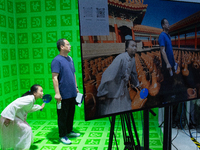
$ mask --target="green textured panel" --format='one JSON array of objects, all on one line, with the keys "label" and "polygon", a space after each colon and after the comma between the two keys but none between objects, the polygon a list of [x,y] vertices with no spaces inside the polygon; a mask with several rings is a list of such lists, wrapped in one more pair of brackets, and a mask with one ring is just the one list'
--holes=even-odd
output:
[{"label": "green textured panel", "polygon": [[57,147],[58,146],[44,146],[39,150],[55,150]]},{"label": "green textured panel", "polygon": [[27,2],[16,2],[15,6],[16,4],[16,13],[26,13],[27,12],[26,3]]},{"label": "green textured panel", "polygon": [[5,78],[10,76],[9,65],[4,65],[3,68],[3,77]]},{"label": "green textured panel", "polygon": [[77,41],[80,41],[80,31],[78,29],[76,33],[77,33]]},{"label": "green textured panel", "polygon": [[32,54],[33,58],[34,59],[43,59],[43,54],[44,56],[43,52],[43,48],[33,48],[32,50],[33,56]]},{"label": "green textured panel", "polygon": [[57,20],[56,15],[52,15],[50,16],[46,16],[46,27],[56,27],[57,25]]},{"label": "green textured panel", "polygon": [[33,66],[33,73],[36,74],[44,74],[44,63],[34,63]]},{"label": "green textured panel", "polygon": [[[0,110],[3,110],[4,109],[3,100],[0,100]],[[1,94],[1,90],[0,93]],[[1,96],[2,95],[0,95],[0,96]]]},{"label": "green textured panel", "polygon": [[7,2],[7,6],[8,12],[13,13],[13,2],[9,0]]},{"label": "green textured panel", "polygon": [[30,64],[20,64],[19,67],[20,74],[30,74]]},{"label": "green textured panel", "polygon": [[29,90],[31,86],[30,79],[20,79],[20,88],[23,89],[27,90],[28,91]]},{"label": "green textured panel", "polygon": [[98,147],[83,147],[82,150],[98,150]]},{"label": "green textured panel", "polygon": [[52,78],[51,77],[48,81],[49,85],[48,83],[49,86],[49,89],[54,89],[53,84]]},{"label": "green textured panel", "polygon": [[0,3],[0,10],[5,10],[5,0],[1,0]]},{"label": "green textured panel", "polygon": [[43,78],[35,78],[34,81],[35,84],[38,84],[42,86],[43,88],[44,90],[45,88],[45,84],[46,86],[45,81],[45,79]]},{"label": "green textured panel", "polygon": [[10,59],[12,60],[16,60],[16,53],[15,49],[10,49]]},{"label": "green textured panel", "polygon": [[48,63],[48,74],[51,74],[51,63]]},{"label": "green textured panel", "polygon": [[71,10],[71,0],[60,0],[60,10]]},{"label": "green textured panel", "polygon": [[50,31],[46,32],[46,42],[49,43],[56,43],[57,41],[57,32],[55,31]]},{"label": "green textured panel", "polygon": [[3,49],[1,50],[2,54],[1,56],[2,60],[3,61],[7,61],[8,59],[8,49]]},{"label": "green textured panel", "polygon": [[99,145],[100,141],[100,139],[87,139],[85,143],[87,145]]},{"label": "green textured panel", "polygon": [[103,133],[99,132],[90,132],[88,137],[92,137],[90,138],[94,137],[97,138],[98,137],[102,137]]},{"label": "green textured panel", "polygon": [[41,12],[41,1],[39,0],[34,0],[36,1],[31,1],[30,4],[30,12]]},{"label": "green textured panel", "polygon": [[149,145],[152,146],[162,146],[161,140],[159,139],[149,139]]},{"label": "green textured panel", "polygon": [[40,16],[33,16],[35,17],[31,17],[31,27],[34,28],[41,28],[42,26],[42,17]]},{"label": "green textured panel", "polygon": [[[105,145],[109,145],[109,139],[106,139],[105,144]],[[117,144],[121,145],[119,144],[121,144],[119,139],[117,139]],[[115,141],[113,141],[112,145],[115,145]]]},{"label": "green textured panel", "polygon": [[18,80],[16,79],[17,80],[13,80],[12,83],[12,91],[17,91],[18,89]]},{"label": "green textured panel", "polygon": [[45,0],[45,10],[48,11],[56,11],[56,0]]},{"label": "green textured panel", "polygon": [[15,44],[15,34],[13,33],[9,33],[9,44]]},{"label": "green textured panel", "polygon": [[76,25],[79,26],[79,14],[76,14]]},{"label": "green textured panel", "polygon": [[51,108],[50,111],[50,118],[55,119],[57,119],[57,114],[56,105],[55,103],[55,108]]},{"label": "green textured panel", "polygon": [[61,26],[72,26],[72,15],[70,14],[66,14],[68,15],[61,15],[60,20],[61,18]]},{"label": "green textured panel", "polygon": [[14,29],[14,17],[8,17],[8,27]]},{"label": "green textured panel", "polygon": [[32,43],[36,44],[37,43],[42,43],[43,42],[42,37],[42,32],[33,32],[32,35]]},{"label": "green textured panel", "polygon": [[59,52],[57,48],[55,47],[47,47],[47,58],[52,59],[57,55],[58,55]]},{"label": "green textured panel", "polygon": [[46,109],[41,110],[43,111],[37,112],[37,119],[46,119],[47,117]]},{"label": "green textured panel", "polygon": [[12,101],[11,97],[7,98],[5,100],[5,106],[4,107],[8,106],[13,100]]},{"label": "green textured panel", "polygon": [[7,33],[2,31],[1,34],[1,44],[7,44]]},{"label": "green textured panel", "polygon": [[105,128],[103,127],[93,127],[91,131],[104,131]]},{"label": "green textured panel", "polygon": [[17,65],[16,64],[12,64],[11,67],[11,71],[12,69],[11,74],[12,76],[16,76],[17,74]]},{"label": "green textured panel", "polygon": [[[122,136],[122,132],[115,132],[115,134],[116,138],[120,138]],[[107,135],[108,139],[110,135],[110,134],[109,132]]]},{"label": "green textured panel", "polygon": [[21,59],[29,59],[29,55],[30,57],[28,48],[21,48],[19,49],[18,50],[18,58]]},{"label": "green textured panel", "polygon": [[0,27],[6,27],[6,16],[4,15],[0,15]]},{"label": "green textured panel", "polygon": [[[2,96],[3,91],[2,87],[2,83],[0,83],[0,96]],[[0,110],[2,110],[1,108]]]},{"label": "green textured panel", "polygon": [[61,37],[66,39],[70,42],[74,41],[73,40],[73,35],[72,30],[67,30],[65,31],[61,31]]},{"label": "green textured panel", "polygon": [[[8,81],[4,83],[4,93],[7,94],[11,92],[11,85],[10,81]],[[10,101],[9,100],[9,102],[10,102]]]},{"label": "green textured panel", "polygon": [[17,18],[17,29],[26,29],[27,27],[27,18],[25,17],[20,17],[22,18]]},{"label": "green textured panel", "polygon": [[78,79],[78,83],[77,83],[81,89],[83,88],[83,84],[82,77],[79,77]]},{"label": "green textured panel", "polygon": [[18,44],[28,44],[28,33],[19,33],[17,34],[18,38]]}]

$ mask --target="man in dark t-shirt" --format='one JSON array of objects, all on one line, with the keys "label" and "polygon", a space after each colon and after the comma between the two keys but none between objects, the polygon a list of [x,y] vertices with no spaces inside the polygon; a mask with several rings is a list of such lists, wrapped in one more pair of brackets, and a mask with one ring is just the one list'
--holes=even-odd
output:
[{"label": "man in dark t-shirt", "polygon": [[76,137],[80,136],[80,134],[73,131],[73,124],[75,109],[75,103],[76,103],[75,99],[77,95],[77,92],[79,92],[78,87],[76,81],[74,64],[72,58],[67,54],[71,51],[71,46],[69,42],[65,39],[61,39],[57,41],[57,47],[60,53],[53,60],[51,64],[51,69],[53,82],[55,93],[55,97],[54,97],[57,101],[57,106],[58,124],[60,141],[65,144],[71,144],[71,141],[67,138],[72,136]]}]

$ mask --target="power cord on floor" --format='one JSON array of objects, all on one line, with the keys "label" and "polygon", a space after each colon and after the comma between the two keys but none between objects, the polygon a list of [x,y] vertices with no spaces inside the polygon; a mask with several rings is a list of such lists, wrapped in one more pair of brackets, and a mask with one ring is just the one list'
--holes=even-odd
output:
[{"label": "power cord on floor", "polygon": [[172,142],[176,139],[179,133],[179,129],[177,127],[177,133],[173,139],[170,141]]},{"label": "power cord on floor", "polygon": [[[181,120],[180,118],[180,124],[182,129],[185,133],[185,134],[189,136],[194,143],[196,144],[199,149],[200,149],[200,144],[192,135],[188,124],[188,120],[186,118],[186,122],[188,126],[189,134],[191,135],[188,135],[185,131],[182,126],[182,120],[181,122],[182,118]],[[184,103],[182,106],[182,111],[181,118],[183,117],[182,116],[184,108]]]}]

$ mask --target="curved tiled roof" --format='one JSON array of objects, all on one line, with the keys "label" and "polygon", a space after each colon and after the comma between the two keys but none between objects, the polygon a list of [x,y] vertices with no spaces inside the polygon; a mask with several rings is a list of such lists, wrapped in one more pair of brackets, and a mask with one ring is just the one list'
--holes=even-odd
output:
[{"label": "curved tiled roof", "polygon": [[153,27],[141,25],[135,25],[133,28],[134,31],[138,32],[151,33],[156,34],[160,34],[163,30],[162,29]]},{"label": "curved tiled roof", "polygon": [[117,0],[108,0],[108,4],[110,5],[114,5],[113,6],[129,10],[135,10],[133,11],[137,10],[141,10],[146,9],[148,5],[146,4],[144,4],[141,2],[136,3],[132,2],[130,3],[126,2],[122,3],[121,1]]},{"label": "curved tiled roof", "polygon": [[174,31],[182,29],[196,24],[199,23],[200,23],[200,11],[197,12],[189,16],[182,20],[177,22],[174,24],[170,26],[169,33],[171,32],[175,32]]}]

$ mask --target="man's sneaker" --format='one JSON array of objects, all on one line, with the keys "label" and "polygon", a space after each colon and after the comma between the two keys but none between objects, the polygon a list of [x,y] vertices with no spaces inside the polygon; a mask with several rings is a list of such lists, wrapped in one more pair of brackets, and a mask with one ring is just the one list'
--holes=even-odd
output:
[{"label": "man's sneaker", "polygon": [[67,135],[67,136],[72,137],[79,137],[80,135],[80,133],[76,133],[73,131],[68,134]]},{"label": "man's sneaker", "polygon": [[71,144],[72,142],[65,136],[63,137],[61,137],[60,140],[63,144]]}]

